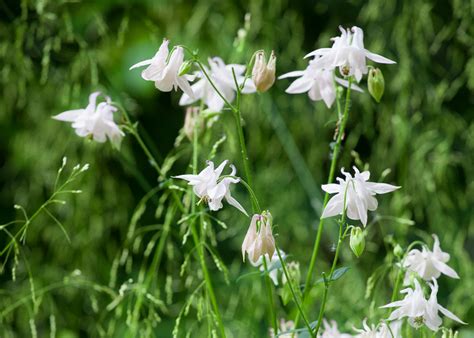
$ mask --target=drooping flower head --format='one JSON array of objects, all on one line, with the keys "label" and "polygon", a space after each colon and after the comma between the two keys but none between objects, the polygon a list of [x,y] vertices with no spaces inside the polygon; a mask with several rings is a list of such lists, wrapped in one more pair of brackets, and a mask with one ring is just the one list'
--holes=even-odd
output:
[{"label": "drooping flower head", "polygon": [[354,328],[354,330],[359,333],[353,337],[360,338],[401,338],[401,327],[402,321],[395,321],[389,324],[383,322],[376,326],[372,324],[370,327],[367,323],[367,319],[364,319],[363,324],[363,328],[361,329]]},{"label": "drooping flower head", "polygon": [[[331,69],[318,68],[315,60],[310,60],[308,67],[304,70],[290,72],[282,75],[277,79],[281,79],[293,77],[299,77],[286,89],[286,93],[293,94],[305,93],[307,92],[310,99],[314,101],[318,101],[323,100],[327,107],[330,108],[336,99],[336,88],[335,81],[346,88],[348,85],[348,81],[338,78]],[[362,89],[355,85],[352,85],[351,88],[362,93]]]},{"label": "drooping flower head", "polygon": [[92,137],[94,141],[102,143],[109,139],[113,146],[118,148],[124,135],[125,135],[116,123],[114,122],[113,115],[118,109],[112,104],[111,100],[108,96],[104,96],[104,101],[97,104],[97,99],[103,94],[98,91],[89,95],[89,102],[86,108],[70,110],[54,116],[53,119],[72,123],[72,126],[75,130],[76,134],[82,137]]},{"label": "drooping flower head", "polygon": [[275,243],[272,232],[272,217],[269,211],[265,211],[261,214],[257,214],[253,215],[250,225],[242,245],[242,252],[244,262],[246,253],[247,254],[252,264],[256,264],[261,256],[267,255],[272,258],[275,251]]},{"label": "drooping flower head", "polygon": [[256,53],[254,66],[252,70],[252,80],[255,85],[256,89],[260,92],[264,92],[268,90],[273,85],[275,81],[276,63],[276,57],[273,51],[272,51],[267,64],[266,60],[265,53],[262,49]]},{"label": "drooping flower head", "polygon": [[440,312],[449,318],[462,324],[466,324],[454,314],[442,306],[438,304],[437,299],[438,285],[436,279],[432,278],[432,283],[428,284],[431,289],[431,293],[429,299],[425,299],[422,287],[416,278],[414,281],[414,288],[406,288],[400,292],[406,294],[403,300],[393,302],[381,307],[382,308],[390,308],[397,307],[397,309],[392,312],[388,320],[397,320],[407,317],[409,322],[412,327],[418,328],[425,325],[432,331],[437,331],[442,324],[442,320],[438,313]]},{"label": "drooping flower head", "polygon": [[[228,102],[232,102],[235,98],[236,86],[232,71],[234,71],[238,85],[242,85],[244,81],[245,66],[237,64],[225,64],[221,57],[208,58],[209,68],[205,67],[205,71],[221,94],[225,97]],[[182,96],[179,102],[180,105],[189,105],[199,100],[203,100],[207,107],[214,112],[220,112],[224,108],[225,102],[212,86],[202,71],[197,71],[194,75],[198,80],[191,87],[195,97],[190,96],[185,92]],[[251,81],[246,81],[241,93],[252,93],[256,91],[255,87]]]},{"label": "drooping flower head", "polygon": [[175,176],[175,178],[186,180],[193,188],[194,193],[204,202],[208,203],[210,210],[217,211],[223,207],[222,200],[225,199],[228,203],[236,208],[246,215],[247,213],[237,200],[231,196],[230,185],[240,182],[240,178],[236,177],[235,178],[236,170],[235,166],[231,165],[231,172],[228,177],[220,178],[221,174],[229,161],[225,160],[215,169],[212,161],[207,161],[207,167],[201,171],[198,175],[193,175],[191,174]]},{"label": "drooping flower head", "polygon": [[142,71],[141,75],[144,80],[155,82],[155,87],[161,91],[165,92],[169,92],[174,89],[175,91],[179,87],[182,91],[191,97],[195,96],[188,81],[193,78],[186,74],[179,76],[180,69],[184,60],[184,49],[180,45],[174,48],[170,55],[168,46],[170,40],[164,39],[159,49],[153,58],[139,62],[136,64],[130,67],[130,70],[140,67],[149,66]]},{"label": "drooping flower head", "polygon": [[353,336],[349,334],[345,333],[341,333],[338,328],[336,321],[332,320],[329,322],[325,319],[323,319],[323,328],[319,334],[318,332],[318,338],[352,338]]},{"label": "drooping flower head", "polygon": [[337,37],[332,38],[333,44],[331,48],[324,48],[318,49],[306,55],[305,57],[315,57],[316,67],[320,69],[327,69],[331,70],[338,67],[342,76],[354,76],[358,83],[364,74],[368,74],[368,68],[366,62],[367,58],[377,63],[392,64],[396,62],[382,56],[371,52],[365,49],[363,40],[364,34],[361,28],[355,26],[350,29],[345,29],[340,26],[341,35]]},{"label": "drooping flower head", "polygon": [[450,267],[446,264],[450,258],[449,254],[441,250],[438,236],[433,234],[434,242],[432,252],[425,246],[423,246],[421,251],[417,249],[410,250],[402,265],[407,268],[407,275],[404,282],[407,283],[409,279],[409,275],[412,271],[417,274],[426,281],[430,281],[433,278],[439,278],[442,273],[452,278],[458,279],[459,277],[455,270]]},{"label": "drooping flower head", "polygon": [[[377,194],[384,194],[400,188],[401,187],[383,183],[369,182],[370,172],[368,171],[361,172],[354,166],[355,175],[353,176],[342,168],[341,172],[345,177],[345,179],[337,178],[338,184],[328,184],[322,185],[322,189],[328,193],[336,195],[331,198],[324,209],[321,218],[331,217],[337,215],[342,214],[345,208],[347,217],[354,220],[360,220],[364,226],[367,224],[367,210],[374,211],[378,208],[377,198],[373,197]],[[345,197],[345,206],[344,204]]]}]

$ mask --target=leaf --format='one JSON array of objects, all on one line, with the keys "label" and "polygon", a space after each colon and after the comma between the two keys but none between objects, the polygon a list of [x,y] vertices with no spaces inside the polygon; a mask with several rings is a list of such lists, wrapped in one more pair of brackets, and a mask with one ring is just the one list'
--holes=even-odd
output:
[{"label": "leaf", "polygon": [[341,278],[350,268],[351,267],[343,267],[336,269],[333,273],[332,278],[325,278],[323,277],[317,280],[316,283],[330,282],[335,281]]}]

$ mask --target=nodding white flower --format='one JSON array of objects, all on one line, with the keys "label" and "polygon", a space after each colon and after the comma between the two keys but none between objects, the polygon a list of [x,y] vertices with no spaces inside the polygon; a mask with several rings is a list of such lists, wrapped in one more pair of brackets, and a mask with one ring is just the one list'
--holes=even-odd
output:
[{"label": "nodding white flower", "polygon": [[[370,175],[369,171],[360,172],[354,165],[355,177],[341,169],[342,174],[345,176],[345,179],[337,178],[338,184],[328,184],[322,185],[322,189],[328,193],[336,195],[331,198],[324,209],[321,218],[325,218],[337,215],[342,214],[345,208],[347,209],[347,217],[354,220],[360,220],[364,226],[367,224],[367,210],[373,211],[377,209],[378,205],[375,195],[389,193],[401,187],[383,183],[368,182]],[[344,196],[346,204],[344,207]]]},{"label": "nodding white flower", "polygon": [[434,242],[432,252],[427,247],[423,246],[421,251],[417,249],[410,250],[402,265],[407,268],[407,273],[405,279],[405,284],[409,283],[409,276],[410,272],[415,272],[422,278],[427,281],[431,280],[433,278],[438,278],[442,273],[452,278],[460,279],[458,273],[446,264],[450,260],[450,255],[441,250],[438,236],[433,233]]},{"label": "nodding white flower", "polygon": [[338,328],[337,324],[333,319],[330,323],[325,319],[323,319],[323,329],[320,334],[319,332],[318,334],[318,338],[352,338],[353,336],[349,334],[343,333],[340,332]]},{"label": "nodding white flower", "polygon": [[207,161],[207,167],[201,171],[198,175],[193,175],[191,174],[175,176],[175,178],[182,179],[188,181],[188,185],[193,186],[194,193],[204,202],[208,203],[210,210],[217,211],[223,207],[222,200],[225,199],[230,204],[246,215],[249,215],[236,199],[231,196],[230,185],[238,183],[241,178],[235,177],[236,171],[236,167],[230,164],[231,172],[228,177],[220,178],[223,171],[228,162],[226,159],[215,169],[213,161]]},{"label": "nodding white flower", "polygon": [[329,69],[339,68],[340,73],[344,76],[354,76],[358,83],[364,74],[368,74],[368,68],[366,64],[366,58],[378,63],[391,64],[397,63],[396,62],[377,54],[371,52],[365,49],[363,39],[363,29],[354,26],[349,30],[340,26],[341,35],[337,37],[332,37],[333,44],[331,48],[324,48],[318,49],[306,55],[305,57],[316,57],[316,64],[318,68]]},{"label": "nodding white flower", "polygon": [[161,91],[165,92],[169,92],[174,89],[175,91],[179,87],[182,91],[191,97],[195,96],[188,81],[193,77],[186,75],[179,76],[180,69],[184,60],[184,52],[183,47],[177,46],[172,52],[171,57],[169,54],[169,40],[164,39],[159,49],[153,58],[139,62],[129,68],[130,70],[144,66],[149,66],[144,70],[142,71],[141,75],[144,80],[153,81],[155,82],[155,87]]},{"label": "nodding white flower", "polygon": [[252,79],[256,87],[259,92],[264,92],[268,90],[273,85],[275,81],[276,63],[276,57],[273,51],[272,51],[267,64],[264,50],[261,50],[256,53],[254,66],[252,72]]},{"label": "nodding white flower", "polygon": [[[265,259],[269,276],[273,282],[275,286],[279,285],[278,275],[282,270],[282,264],[280,260],[277,252],[275,251],[270,261],[268,253],[262,256],[254,263],[250,262],[255,266],[260,268],[258,269],[263,272],[265,269],[263,262],[263,259]],[[286,254],[280,249],[280,254],[282,257],[282,259],[285,259]]]},{"label": "nodding white flower", "polygon": [[420,285],[417,279],[414,280],[415,287],[402,290],[401,293],[407,294],[403,300],[393,302],[383,306],[380,308],[386,308],[399,307],[392,312],[388,320],[395,320],[407,317],[409,322],[412,327],[418,328],[425,325],[433,331],[437,331],[442,323],[442,320],[437,312],[440,312],[449,318],[462,324],[466,324],[454,314],[442,306],[438,304],[437,299],[438,285],[436,279],[432,278],[432,283],[427,284],[431,287],[431,293],[429,299],[425,299],[422,287]]},{"label": "nodding white flower", "polygon": [[[277,79],[281,79],[293,77],[299,77],[286,89],[286,93],[293,94],[298,94],[307,92],[310,99],[314,101],[318,101],[323,100],[327,107],[330,108],[336,99],[336,82],[345,87],[348,87],[348,81],[338,78],[331,69],[326,69],[318,68],[315,60],[311,60],[306,70],[290,72],[282,75]],[[361,92],[363,92],[361,88],[355,85],[351,85],[351,89]]]},{"label": "nodding white flower", "polygon": [[361,338],[401,338],[401,334],[400,331],[402,323],[401,321],[396,321],[392,323],[388,324],[384,322],[377,326],[373,325],[373,323],[370,327],[367,323],[367,319],[364,319],[363,324],[363,329],[358,329],[354,328],[354,330],[359,333],[354,337]]},{"label": "nodding white flower", "polygon": [[97,99],[102,93],[98,91],[89,95],[89,102],[86,108],[66,111],[57,115],[53,116],[54,119],[67,122],[72,122],[72,126],[75,130],[76,134],[82,137],[86,137],[90,136],[96,141],[102,143],[108,139],[111,141],[112,145],[118,148],[124,135],[125,135],[114,121],[113,117],[113,113],[117,111],[117,107],[113,106],[109,97],[105,96],[105,101],[101,102],[97,105]]},{"label": "nodding white flower", "polygon": [[253,215],[250,225],[242,245],[242,252],[244,262],[246,252],[252,265],[256,265],[260,257],[266,255],[273,257],[275,250],[275,243],[272,232],[272,218],[270,213],[265,211],[261,214],[257,214]]},{"label": "nodding white flower", "polygon": [[[220,57],[208,58],[209,68],[205,67],[205,71],[221,94],[225,97],[228,102],[232,102],[235,98],[236,86],[232,71],[233,69],[238,84],[241,85],[244,81],[245,65],[231,64],[226,65]],[[211,111],[220,112],[224,108],[225,102],[212,86],[201,70],[194,74],[199,80],[191,86],[194,96],[190,96],[186,91],[182,96],[179,102],[180,105],[188,105],[202,99]],[[245,81],[245,85],[242,89],[242,93],[252,93],[257,91],[251,81]]]}]

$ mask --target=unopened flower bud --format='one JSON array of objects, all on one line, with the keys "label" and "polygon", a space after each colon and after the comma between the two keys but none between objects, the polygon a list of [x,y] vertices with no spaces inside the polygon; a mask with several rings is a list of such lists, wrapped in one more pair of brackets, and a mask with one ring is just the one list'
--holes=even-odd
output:
[{"label": "unopened flower bud", "polygon": [[244,261],[246,252],[247,253],[250,261],[255,264],[261,256],[268,255],[268,257],[272,257],[275,251],[275,243],[272,232],[272,216],[267,210],[260,215],[258,214],[253,215],[250,225],[242,245],[242,253]]},{"label": "unopened flower bud", "polygon": [[376,68],[372,68],[369,72],[368,79],[368,88],[369,92],[374,99],[378,102],[380,102],[381,97],[383,96],[384,90],[384,78],[382,73],[380,69]]},{"label": "unopened flower bud", "polygon": [[266,59],[265,52],[262,50],[256,53],[255,58],[254,66],[252,72],[252,79],[256,87],[257,91],[262,92],[266,91],[273,85],[275,81],[276,63],[276,57],[273,51],[272,51],[269,59],[267,64]]},{"label": "unopened flower bud", "polygon": [[399,258],[401,258],[403,256],[404,252],[402,248],[399,244],[395,244],[397,245],[394,248],[394,255]]},{"label": "unopened flower bud", "polygon": [[193,61],[191,60],[185,60],[181,65],[179,69],[178,76],[182,76],[187,74],[190,71],[193,64]]},{"label": "unopened flower bud", "polygon": [[356,256],[356,257],[360,257],[363,252],[365,248],[365,235],[363,230],[359,227],[355,227],[351,229],[350,240],[350,247],[353,252]]}]

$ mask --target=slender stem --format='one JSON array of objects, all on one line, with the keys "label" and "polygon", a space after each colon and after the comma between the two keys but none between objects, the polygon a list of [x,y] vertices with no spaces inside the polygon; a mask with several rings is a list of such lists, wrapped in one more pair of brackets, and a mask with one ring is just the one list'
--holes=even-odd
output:
[{"label": "slender stem", "polygon": [[399,289],[400,282],[402,278],[403,269],[400,267],[396,278],[394,287],[391,298],[391,302],[394,302],[397,297]]},{"label": "slender stem", "polygon": [[269,308],[271,320],[275,334],[275,335],[278,334],[278,327],[277,318],[274,309],[274,300],[271,282],[269,275],[266,258],[264,257],[262,258],[265,274],[265,289],[266,287],[267,296],[269,300]]},{"label": "slender stem", "polygon": [[[226,338],[225,330],[221,315],[217,303],[211,280],[209,274],[206,263],[204,249],[205,235],[203,231],[203,226],[202,217],[199,217],[201,232],[201,241],[196,228],[196,218],[192,219],[190,226],[193,240],[197,250],[202,271],[208,295],[216,317],[218,326],[222,337]],[[198,156],[199,149],[198,138],[197,122],[195,122],[193,136],[193,155],[192,159],[193,169],[193,174],[197,174]],[[196,198],[195,194],[192,194],[191,209],[191,214],[196,214]]]},{"label": "slender stem", "polygon": [[282,264],[283,271],[285,276],[291,293],[294,301],[298,309],[299,313],[302,317],[305,324],[308,329],[309,334],[313,337],[316,337],[308,320],[300,303],[296,294],[293,287],[291,277],[288,272],[286,265],[281,255],[279,248],[276,245],[275,249],[279,258],[279,259]]},{"label": "slender stem", "polygon": [[[348,117],[350,105],[350,101],[352,78],[350,78],[346,95],[344,110],[337,135],[336,143],[334,147],[333,156],[331,162],[328,180],[328,184],[332,183],[334,179],[337,161],[339,157],[340,149]],[[321,218],[320,220],[316,237],[314,244],[310,263],[306,277],[303,294],[303,303],[305,302],[311,288],[312,277],[318,253],[324,225],[324,219]],[[329,199],[329,193],[326,193],[324,197],[323,206],[323,211],[327,204]],[[298,314],[295,320],[295,325],[297,325],[298,319]],[[339,103],[337,107],[340,107]]]}]

